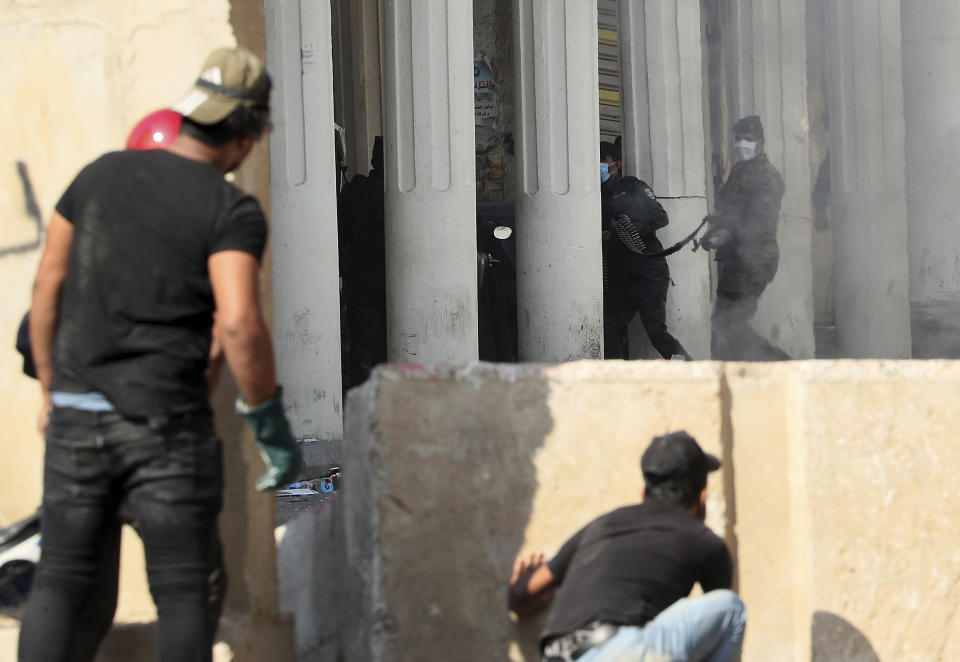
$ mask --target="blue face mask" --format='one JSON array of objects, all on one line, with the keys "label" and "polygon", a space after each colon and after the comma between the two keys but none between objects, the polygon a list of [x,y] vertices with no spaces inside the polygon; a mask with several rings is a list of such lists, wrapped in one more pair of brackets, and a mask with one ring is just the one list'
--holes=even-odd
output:
[{"label": "blue face mask", "polygon": [[600,162],[600,174],[601,182],[606,182],[611,177],[609,170],[609,164],[604,162]]}]

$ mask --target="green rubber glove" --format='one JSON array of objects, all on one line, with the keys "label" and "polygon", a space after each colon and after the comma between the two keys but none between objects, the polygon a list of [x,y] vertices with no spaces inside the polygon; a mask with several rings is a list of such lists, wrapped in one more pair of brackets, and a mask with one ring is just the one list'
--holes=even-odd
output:
[{"label": "green rubber glove", "polygon": [[282,395],[282,387],[278,387],[277,393],[271,398],[253,407],[249,406],[241,395],[236,402],[236,410],[252,429],[263,460],[267,466],[267,472],[256,481],[256,490],[261,491],[276,489],[292,482],[298,477],[302,467],[302,453],[291,432],[289,424],[283,410]]}]

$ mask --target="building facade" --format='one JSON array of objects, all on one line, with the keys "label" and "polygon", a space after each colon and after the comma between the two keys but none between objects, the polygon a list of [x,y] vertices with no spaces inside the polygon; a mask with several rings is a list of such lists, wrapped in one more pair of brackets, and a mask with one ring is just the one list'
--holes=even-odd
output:
[{"label": "building facade", "polygon": [[[264,300],[272,309],[278,363],[299,438],[342,438],[341,330],[337,243],[335,125],[342,127],[348,176],[365,171],[375,136],[385,136],[389,359],[401,363],[468,362],[478,358],[477,200],[515,205],[517,346],[521,361],[552,362],[601,357],[602,325],[597,141],[622,136],[626,169],[652,184],[672,219],[663,243],[680,238],[708,212],[731,162],[730,126],[740,115],[762,115],[771,159],[787,181],[779,235],[782,257],[779,274],[761,300],[756,325],[796,357],[960,357],[960,235],[955,230],[960,190],[952,181],[960,153],[960,89],[954,64],[960,45],[960,6],[945,0],[877,0],[868,3],[774,0],[173,0],[164,3],[51,0],[42,3],[0,0],[0,61],[0,87],[7,109],[0,170],[0,277],[3,283],[0,412],[5,423],[7,468],[0,483],[0,526],[35,511],[41,492],[42,443],[34,425],[40,390],[21,373],[13,338],[29,300],[47,218],[63,188],[84,164],[121,144],[139,117],[174,100],[190,83],[205,52],[217,45],[238,43],[266,56],[276,82],[274,131],[236,176],[270,211],[272,231]],[[231,407],[235,394],[226,382],[213,398],[225,447],[226,505],[221,523],[231,584],[218,659],[291,659],[294,634],[278,606],[272,502],[252,491],[260,462]],[[696,358],[707,359],[713,278],[710,256],[687,250],[671,258],[668,324]],[[115,659],[141,658],[153,616],[136,538],[127,536],[118,620],[136,631]],[[13,655],[15,627],[0,620],[0,660]],[[635,358],[652,356],[639,327],[630,340]],[[793,386],[774,409],[792,426]],[[871,391],[877,400],[904,390],[899,386]],[[760,379],[751,399],[762,397],[770,382]],[[852,367],[850,393],[860,393],[860,379]],[[919,383],[939,379],[918,367]],[[906,399],[923,403],[923,390]]]},{"label": "building facade", "polygon": [[[297,191],[316,209],[333,209],[330,174],[323,202],[309,196],[320,184],[307,178],[293,185],[276,178],[282,164],[334,160],[330,113],[345,130],[349,172],[363,172],[374,136],[385,135],[389,359],[398,362],[465,361],[477,358],[474,219],[477,200],[502,200],[515,205],[517,329],[519,360],[551,362],[600,357],[602,341],[597,141],[622,136],[626,172],[650,182],[672,220],[661,234],[665,244],[686,235],[714,205],[716,192],[732,165],[731,126],[740,117],[757,113],[765,123],[767,152],[787,184],[778,231],[781,254],[778,274],[761,299],[754,325],[795,358],[957,356],[959,236],[951,230],[959,195],[949,180],[958,140],[950,53],[960,35],[960,11],[950,3],[883,0],[862,7],[815,0],[799,3],[776,0],[525,0],[332,2],[333,25],[314,3],[301,3],[299,11],[268,0],[268,50],[279,79],[278,103],[297,128],[279,122],[272,149],[274,200]],[[274,269],[278,336],[328,338],[296,344],[285,361],[304,419],[332,421],[310,432],[321,438],[336,434],[339,412],[315,393],[319,382],[328,393],[336,387],[319,369],[332,367],[338,337],[334,314],[316,316],[317,332],[303,332],[303,310],[334,309],[332,214],[312,214],[313,222],[275,202],[274,219],[293,233]],[[697,359],[709,358],[710,320],[715,273],[708,254],[686,250],[670,258],[669,327]],[[484,70],[484,99],[470,106],[469,59]],[[633,358],[655,357],[637,320],[630,331]],[[322,112],[310,111],[311,95],[325,93]],[[305,149],[301,134],[317,139]]]}]

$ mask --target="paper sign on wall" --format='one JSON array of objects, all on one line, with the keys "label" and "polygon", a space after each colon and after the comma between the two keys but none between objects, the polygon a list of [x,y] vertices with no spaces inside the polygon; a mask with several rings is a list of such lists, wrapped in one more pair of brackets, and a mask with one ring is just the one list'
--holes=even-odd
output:
[{"label": "paper sign on wall", "polygon": [[475,62],[475,125],[481,125],[485,119],[497,117],[496,92],[496,85],[493,72],[484,60],[478,58]]}]

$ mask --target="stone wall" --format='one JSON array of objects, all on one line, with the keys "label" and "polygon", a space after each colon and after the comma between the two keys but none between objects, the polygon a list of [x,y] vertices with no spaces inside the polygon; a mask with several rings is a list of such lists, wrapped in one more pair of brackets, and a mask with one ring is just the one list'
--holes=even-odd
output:
[{"label": "stone wall", "polygon": [[399,366],[378,369],[372,380],[349,395],[342,522],[323,512],[296,524],[305,552],[323,556],[335,581],[300,605],[310,613],[315,639],[343,652],[347,661],[536,659],[533,643],[540,623],[514,624],[505,610],[507,577],[514,557],[523,550],[542,549],[550,555],[583,524],[607,510],[639,500],[641,485],[638,458],[651,436],[683,427],[724,460],[725,469],[711,478],[708,524],[728,541],[736,560],[736,583],[750,610],[744,659],[749,662],[776,660],[960,660],[958,556],[951,535],[960,525],[956,476],[960,468],[960,414],[952,402],[960,386],[960,364],[947,362],[844,362],[775,364],[574,363],[557,367],[472,365],[466,368]]},{"label": "stone wall", "polygon": [[[4,468],[0,478],[0,527],[33,513],[41,502],[43,443],[34,426],[41,398],[38,385],[22,375],[19,355],[14,352],[14,338],[20,318],[29,307],[30,289],[42,246],[43,230],[60,194],[80,168],[105,151],[122,148],[130,128],[147,112],[169,105],[192,84],[205,53],[215,46],[241,44],[263,55],[263,10],[260,0],[170,0],[164,3],[55,0],[39,3],[0,0],[0,61],[18,64],[0,69],[0,93],[6,102],[8,122],[0,138],[0,222],[0,282],[5,283],[0,315],[0,414],[4,423]],[[273,654],[277,660],[290,658],[289,626],[276,615],[275,548],[273,542],[273,500],[252,490],[253,481],[263,468],[251,440],[232,411],[235,390],[227,377],[214,399],[220,433],[225,442],[226,491],[224,512],[220,524],[230,582],[216,659],[262,660]],[[146,584],[142,546],[129,529],[124,536],[117,626],[105,644],[101,660],[149,659],[155,611]],[[236,174],[236,183],[254,194],[269,207],[268,165],[265,140]],[[17,624],[0,619],[0,662],[15,660]],[[40,218],[31,209],[15,161],[25,163]],[[267,310],[270,302],[269,283],[264,283]]]}]

